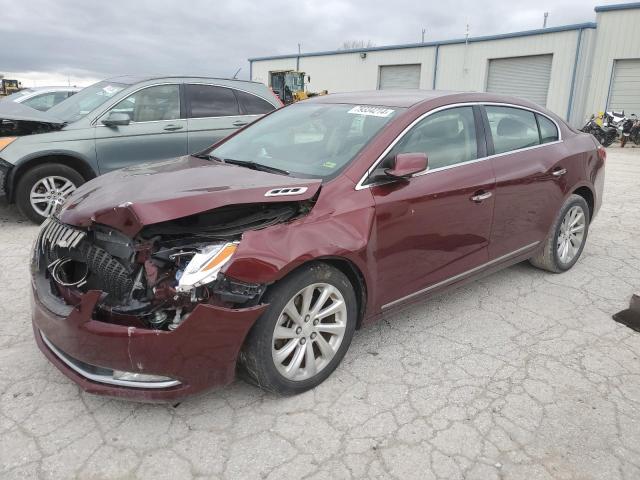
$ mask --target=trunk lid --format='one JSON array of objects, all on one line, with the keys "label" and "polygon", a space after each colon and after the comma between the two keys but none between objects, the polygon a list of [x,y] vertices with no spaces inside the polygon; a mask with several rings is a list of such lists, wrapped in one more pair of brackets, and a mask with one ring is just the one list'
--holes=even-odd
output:
[{"label": "trunk lid", "polygon": [[295,178],[207,160],[191,156],[185,156],[177,159],[137,165],[103,175],[77,189],[70,197],[58,216],[62,222],[79,227],[86,227],[94,223],[110,226],[130,236],[134,236],[145,226],[176,219],[204,212],[228,205],[299,201],[311,199],[321,187],[321,180]]}]

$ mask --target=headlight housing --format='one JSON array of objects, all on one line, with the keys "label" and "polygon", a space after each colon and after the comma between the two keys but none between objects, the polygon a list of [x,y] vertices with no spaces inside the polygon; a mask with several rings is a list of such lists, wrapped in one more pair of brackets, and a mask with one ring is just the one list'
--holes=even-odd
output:
[{"label": "headlight housing", "polygon": [[196,287],[211,283],[217,278],[218,274],[222,268],[231,258],[235,252],[238,246],[238,242],[228,242],[208,245],[192,257],[182,274],[178,280],[177,291],[187,292]]}]

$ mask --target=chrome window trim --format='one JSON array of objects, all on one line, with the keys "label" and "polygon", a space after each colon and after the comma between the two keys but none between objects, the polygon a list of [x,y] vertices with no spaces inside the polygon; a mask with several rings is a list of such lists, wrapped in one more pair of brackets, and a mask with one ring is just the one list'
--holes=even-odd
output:
[{"label": "chrome window trim", "polygon": [[[252,92],[240,88],[232,87],[232,86],[213,83],[201,82],[185,82],[184,85],[199,85],[214,86],[226,88],[243,92],[257,97],[265,101],[275,107],[275,109],[280,108],[272,103],[273,102],[266,98]],[[200,118],[220,118],[218,117],[197,117]],[[260,115],[265,115],[263,114],[257,114]],[[255,114],[250,114],[253,115]]]},{"label": "chrome window trim", "polygon": [[497,157],[519,152],[535,149],[563,142],[561,130],[559,124],[552,118],[538,110],[528,107],[508,103],[498,102],[484,102],[476,101],[451,104],[435,108],[423,114],[408,125],[391,143],[376,160],[366,171],[355,186],[355,190],[361,190],[383,184],[381,182],[365,184],[367,179],[391,150],[414,126],[425,118],[435,113],[452,108],[471,106],[499,106],[515,108],[530,111],[536,114],[543,116],[553,122],[556,127],[558,134],[558,140],[551,142],[541,144],[482,157],[464,162],[432,169],[428,169],[422,172],[412,175],[412,178],[436,172],[470,164],[475,163]]},{"label": "chrome window trim", "polygon": [[381,309],[384,310],[417,296],[426,293],[439,287],[447,285],[481,270],[492,265],[508,259],[534,247],[541,242],[537,241],[524,246],[504,255],[466,271],[448,278],[422,289],[400,298],[392,301],[382,306]]},{"label": "chrome window trim", "polygon": [[219,116],[207,117],[188,117],[187,120],[189,121],[193,121],[209,119],[226,118],[233,118],[238,117],[242,118],[251,117],[260,117],[266,114],[248,114],[244,115],[240,114],[238,115]]},{"label": "chrome window trim", "polygon": [[[169,85],[176,85],[179,87],[182,83],[170,82],[166,82],[155,84],[142,86],[133,91],[122,98],[112,103],[92,120],[91,125],[94,125],[98,127],[107,127],[106,125],[98,124],[96,123],[115,106],[129,97],[144,89],[158,86]],[[185,116],[184,118],[180,118],[167,120],[147,121],[143,122],[136,122],[132,121],[129,123],[140,124],[152,123],[183,120],[188,120]],[[180,102],[182,102],[181,94],[180,97]]]},{"label": "chrome window trim", "polygon": [[100,375],[89,372],[81,368],[69,359],[67,355],[52,344],[42,331],[39,331],[40,336],[45,344],[58,359],[75,372],[85,378],[98,383],[137,388],[157,389],[173,387],[182,384],[177,380],[171,380],[155,382],[137,382],[125,380],[120,380],[104,375]]}]

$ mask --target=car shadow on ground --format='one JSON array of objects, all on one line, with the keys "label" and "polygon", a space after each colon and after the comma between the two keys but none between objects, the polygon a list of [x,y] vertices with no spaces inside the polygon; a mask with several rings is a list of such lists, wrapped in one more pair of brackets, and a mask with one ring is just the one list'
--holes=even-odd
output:
[{"label": "car shadow on ground", "polygon": [[9,204],[6,199],[0,197],[0,224],[11,223],[19,224],[22,223],[29,224],[31,222],[20,214],[15,204]]}]

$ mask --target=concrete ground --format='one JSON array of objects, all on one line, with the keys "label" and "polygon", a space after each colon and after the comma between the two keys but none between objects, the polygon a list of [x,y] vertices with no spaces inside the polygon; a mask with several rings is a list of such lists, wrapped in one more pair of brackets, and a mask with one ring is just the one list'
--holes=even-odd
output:
[{"label": "concrete ground", "polygon": [[547,274],[523,263],[435,299],[418,305],[358,333],[341,367],[318,389],[293,398],[276,398],[242,382],[175,405],[141,405],[86,395],[47,362],[34,343],[30,324],[27,261],[37,228],[22,220],[12,206],[0,205],[0,479],[68,479],[163,478],[296,479],[388,478],[407,479],[639,479],[640,471],[640,334],[614,322],[610,315],[627,307],[631,294],[640,291],[640,149],[609,149],[604,207],[592,227],[583,257],[570,272],[560,275]]}]

